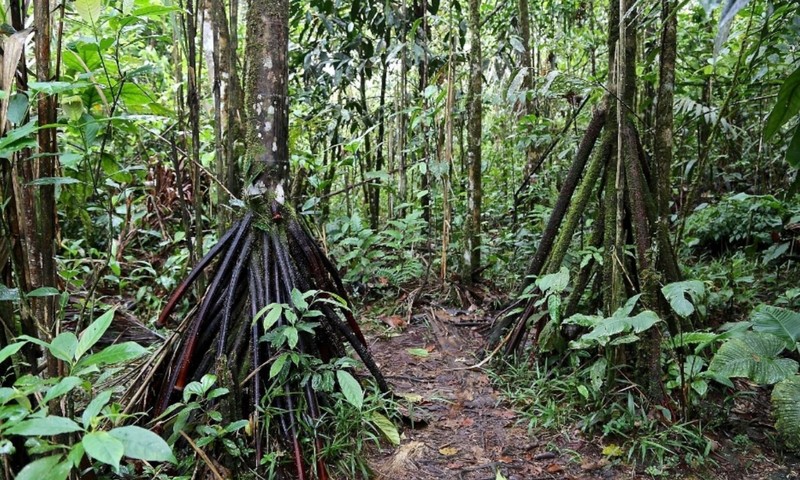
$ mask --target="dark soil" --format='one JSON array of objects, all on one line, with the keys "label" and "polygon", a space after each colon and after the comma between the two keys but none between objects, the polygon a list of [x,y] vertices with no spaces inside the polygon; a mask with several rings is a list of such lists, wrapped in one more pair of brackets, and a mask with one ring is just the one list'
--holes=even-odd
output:
[{"label": "dark soil", "polygon": [[[485,339],[477,327],[488,322],[486,314],[425,306],[410,317],[382,316],[383,325],[372,328],[368,335],[374,356],[395,392],[409,400],[408,416],[418,421],[403,428],[400,446],[376,451],[370,459],[378,478],[409,480],[457,479],[463,480],[606,479],[658,478],[653,475],[637,471],[620,460],[603,456],[603,440],[586,438],[577,428],[558,431],[528,431],[527,422],[503,400],[483,368],[467,368],[480,362]],[[652,472],[668,478],[707,479],[800,479],[800,461],[785,459],[740,436],[738,444],[725,437],[716,440],[710,468],[700,472]]]}]

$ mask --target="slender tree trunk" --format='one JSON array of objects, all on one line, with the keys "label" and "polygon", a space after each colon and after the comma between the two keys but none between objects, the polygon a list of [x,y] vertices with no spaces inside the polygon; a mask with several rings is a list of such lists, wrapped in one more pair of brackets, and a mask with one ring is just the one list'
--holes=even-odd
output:
[{"label": "slender tree trunk", "polygon": [[[525,69],[522,85],[522,89],[525,93],[524,110],[524,115],[531,115],[535,113],[535,105],[533,95],[534,78],[535,73],[533,65],[533,57],[531,49],[530,15],[528,0],[518,0],[519,29],[523,50],[520,54],[521,58],[521,68]],[[535,149],[533,145],[529,144],[526,150],[526,163],[525,174],[527,175],[533,167],[535,160]]]},{"label": "slender tree trunk", "polygon": [[[417,0],[413,6],[414,14],[414,22],[419,22],[421,27],[417,31],[417,41],[422,51],[422,58],[418,64],[418,95],[422,100],[423,112],[428,112],[428,98],[424,95],[429,82],[428,54],[427,53],[430,31],[427,21],[427,0]],[[425,171],[420,180],[420,189],[422,193],[420,203],[423,211],[422,215],[424,220],[430,225],[431,219],[431,188],[432,190],[430,166],[431,149],[429,143],[429,132],[426,124],[422,121],[421,126],[422,147],[421,156],[426,166]]]},{"label": "slender tree trunk", "polygon": [[[407,27],[404,25],[400,27],[401,34],[400,42],[405,45],[402,47],[400,63],[400,75],[398,100],[399,120],[399,127],[397,133],[398,177],[397,183],[398,187],[397,195],[398,205],[403,205],[407,200],[407,152],[406,131],[408,123],[407,111],[407,85],[408,81],[407,77],[408,69],[408,49],[405,44],[407,40]],[[406,0],[402,0],[401,17],[405,19],[407,12]],[[404,209],[399,212],[394,212],[394,216],[404,216]]]},{"label": "slender tree trunk", "polygon": [[470,283],[479,281],[481,226],[482,182],[481,172],[482,168],[481,153],[482,125],[482,64],[480,24],[480,0],[469,0],[469,24],[470,42],[469,63],[470,74],[469,86],[466,99],[468,112],[468,135],[467,158],[468,167],[467,218],[465,224],[464,280]]},{"label": "slender tree trunk", "polygon": [[[188,69],[187,76],[186,105],[188,112],[190,134],[191,136],[189,155],[190,168],[192,173],[194,220],[195,233],[194,237],[195,257],[200,259],[203,254],[203,227],[202,180],[200,166],[200,111],[198,85],[199,79],[199,64],[197,57],[197,0],[189,0],[186,4],[186,12],[183,16],[186,36]],[[202,281],[199,287],[203,288]]]},{"label": "slender tree trunk", "polygon": [[246,100],[247,122],[247,157],[256,179],[253,194],[267,194],[270,200],[281,204],[285,203],[289,168],[288,145],[288,61],[287,57],[288,33],[288,0],[251,0],[247,22],[248,39],[246,46],[246,57],[251,60],[248,71],[246,92],[250,95]]},{"label": "slender tree trunk", "polygon": [[[230,32],[226,8],[223,0],[207,0],[206,10],[213,28],[213,49],[214,71],[212,87],[215,101],[216,167],[216,175],[221,184],[216,187],[222,218],[227,218],[227,209],[222,207],[228,203],[230,193],[237,195],[239,187],[238,183],[237,160],[234,155],[234,143],[239,134],[238,116],[237,111],[240,107],[237,100],[242,97],[241,87],[235,66],[235,54]],[[219,223],[220,232],[228,228],[225,220]]]},{"label": "slender tree trunk", "polygon": [[[54,185],[42,185],[34,187],[26,186],[35,199],[36,217],[36,229],[28,232],[33,240],[29,245],[35,247],[29,252],[30,266],[37,265],[32,269],[31,288],[37,288],[42,286],[57,287],[55,255],[57,220]],[[51,29],[50,1],[45,0],[34,0],[34,14],[36,54],[36,77],[39,82],[51,82]],[[43,128],[38,131],[38,150],[39,157],[34,160],[34,178],[51,178],[56,176],[57,166],[56,128]],[[56,333],[56,296],[34,298],[32,302],[33,313],[42,326],[49,332]],[[39,126],[56,124],[56,97],[40,92],[37,109]]]}]

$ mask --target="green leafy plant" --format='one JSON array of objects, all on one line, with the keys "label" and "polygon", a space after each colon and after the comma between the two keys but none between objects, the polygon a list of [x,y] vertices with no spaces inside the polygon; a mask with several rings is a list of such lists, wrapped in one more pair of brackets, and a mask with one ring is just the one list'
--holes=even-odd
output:
[{"label": "green leafy plant", "polygon": [[763,247],[772,243],[772,233],[781,230],[790,212],[789,205],[770,195],[751,195],[744,193],[726,196],[714,204],[702,204],[686,219],[686,232],[688,245],[695,247],[720,250],[736,245],[754,245]]},{"label": "green leafy plant", "polygon": [[[262,399],[262,405],[274,404],[270,398],[286,396],[285,385],[295,384],[302,389],[310,387],[327,397],[331,401],[321,406],[322,416],[314,421],[299,415],[295,422],[308,438],[313,438],[323,430],[333,438],[320,451],[317,445],[307,453],[314,463],[318,457],[335,461],[344,476],[365,475],[369,468],[358,454],[364,449],[365,439],[378,443],[380,435],[394,444],[399,444],[399,433],[387,415],[391,409],[382,395],[376,391],[370,390],[369,396],[352,372],[359,364],[347,356],[325,362],[316,356],[305,354],[297,348],[299,342],[319,328],[319,324],[314,320],[323,314],[319,309],[327,303],[339,308],[347,308],[346,302],[335,295],[317,290],[302,292],[294,288],[291,293],[291,304],[272,303],[257,313],[254,320],[263,323],[265,333],[259,341],[269,343],[276,356],[270,367],[269,378],[272,383]],[[284,459],[267,452],[262,459],[268,470],[276,470]],[[281,325],[277,325],[280,318],[285,320]],[[336,418],[334,422],[327,421],[331,417]]]},{"label": "green leafy plant", "polygon": [[752,312],[749,321],[730,326],[730,338],[718,349],[709,366],[709,371],[717,375],[717,379],[726,385],[733,386],[728,378],[741,377],[749,379],[761,385],[774,385],[772,399],[776,422],[776,427],[789,448],[800,449],[800,395],[797,394],[800,389],[800,375],[797,375],[799,365],[797,361],[784,355],[785,351],[800,352],[800,313],[783,308],[766,305],[761,305]]},{"label": "green leafy plant", "polygon": [[[0,388],[0,450],[4,456],[14,452],[13,437],[24,437],[30,455],[48,454],[31,462],[17,473],[16,478],[23,480],[64,480],[87,456],[99,465],[106,464],[119,473],[122,457],[159,462],[176,462],[171,449],[163,439],[149,430],[136,426],[121,425],[129,417],[121,414],[119,406],[111,402],[112,390],[100,391],[86,404],[77,422],[73,416],[63,416],[50,413],[49,402],[66,398],[75,401],[92,392],[92,382],[102,367],[130,361],[144,354],[147,350],[133,342],[112,345],[94,353],[89,353],[109,326],[114,316],[113,308],[102,315],[77,336],[71,332],[63,332],[48,343],[26,335],[0,350],[0,362],[17,352],[27,343],[39,345],[67,366],[68,376],[49,378],[27,375],[18,378],[13,386]],[[62,438],[75,438],[63,444]],[[31,402],[32,397],[39,400],[35,403]]]},{"label": "green leafy plant", "polygon": [[618,345],[639,341],[639,334],[651,328],[662,320],[653,311],[645,310],[631,317],[631,315],[641,295],[636,295],[630,299],[610,317],[604,317],[597,315],[576,314],[564,320],[564,323],[577,325],[591,330],[587,333],[583,334],[580,338],[570,343],[571,348],[583,349],[595,346]]}]

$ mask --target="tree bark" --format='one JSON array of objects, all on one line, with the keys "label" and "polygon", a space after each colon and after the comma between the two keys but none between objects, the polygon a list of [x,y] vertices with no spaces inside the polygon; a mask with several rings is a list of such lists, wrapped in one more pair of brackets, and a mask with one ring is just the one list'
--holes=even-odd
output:
[{"label": "tree bark", "polygon": [[469,0],[469,25],[470,41],[469,64],[469,85],[466,99],[468,112],[468,133],[467,159],[468,167],[467,218],[465,223],[464,280],[469,283],[479,281],[479,270],[481,262],[480,249],[481,221],[482,187],[481,171],[482,167],[481,152],[482,126],[482,65],[480,23],[480,0]]},{"label": "tree bark", "polygon": [[247,127],[247,151],[246,158],[254,180],[251,194],[267,194],[280,204],[285,203],[287,192],[285,183],[288,178],[289,167],[288,146],[288,62],[287,56],[288,34],[288,0],[252,0],[248,8],[246,56],[250,61],[247,77],[246,97]]}]

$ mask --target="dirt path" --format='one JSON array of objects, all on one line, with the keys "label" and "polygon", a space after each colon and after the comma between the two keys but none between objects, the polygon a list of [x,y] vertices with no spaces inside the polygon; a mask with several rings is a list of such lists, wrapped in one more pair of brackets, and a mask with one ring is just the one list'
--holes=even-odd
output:
[{"label": "dirt path", "polygon": [[[484,340],[472,326],[481,321],[464,312],[429,309],[423,314],[416,315],[412,323],[393,335],[372,335],[371,348],[395,392],[415,400],[411,414],[427,420],[427,425],[404,429],[401,446],[392,452],[385,452],[374,459],[376,470],[386,479],[421,480],[426,479],[495,480],[498,471],[509,480],[545,478],[619,478],[616,473],[596,471],[604,464],[585,459],[581,465],[554,451],[552,442],[543,443],[529,438],[525,425],[511,409],[501,401],[499,393],[493,389],[489,378],[482,370],[464,368],[477,362]],[[586,445],[565,445],[564,450],[586,449]]]},{"label": "dirt path", "polygon": [[[502,399],[483,370],[464,368],[478,362],[485,339],[474,328],[487,320],[480,316],[461,311],[427,307],[415,315],[409,326],[399,317],[388,318],[388,323],[403,323],[402,328],[394,329],[377,328],[367,333],[373,354],[395,392],[413,401],[410,416],[426,420],[421,425],[403,428],[400,447],[376,452],[370,460],[379,479],[422,480],[466,480],[611,479],[653,479],[651,475],[638,474],[619,460],[611,463],[603,456],[601,440],[587,440],[577,429],[546,433],[547,437],[529,436],[525,419],[519,417]],[[779,480],[799,478],[800,464],[786,463],[756,449],[751,452],[721,448],[712,456],[716,464],[703,474],[662,472],[672,478],[757,479]]]}]

